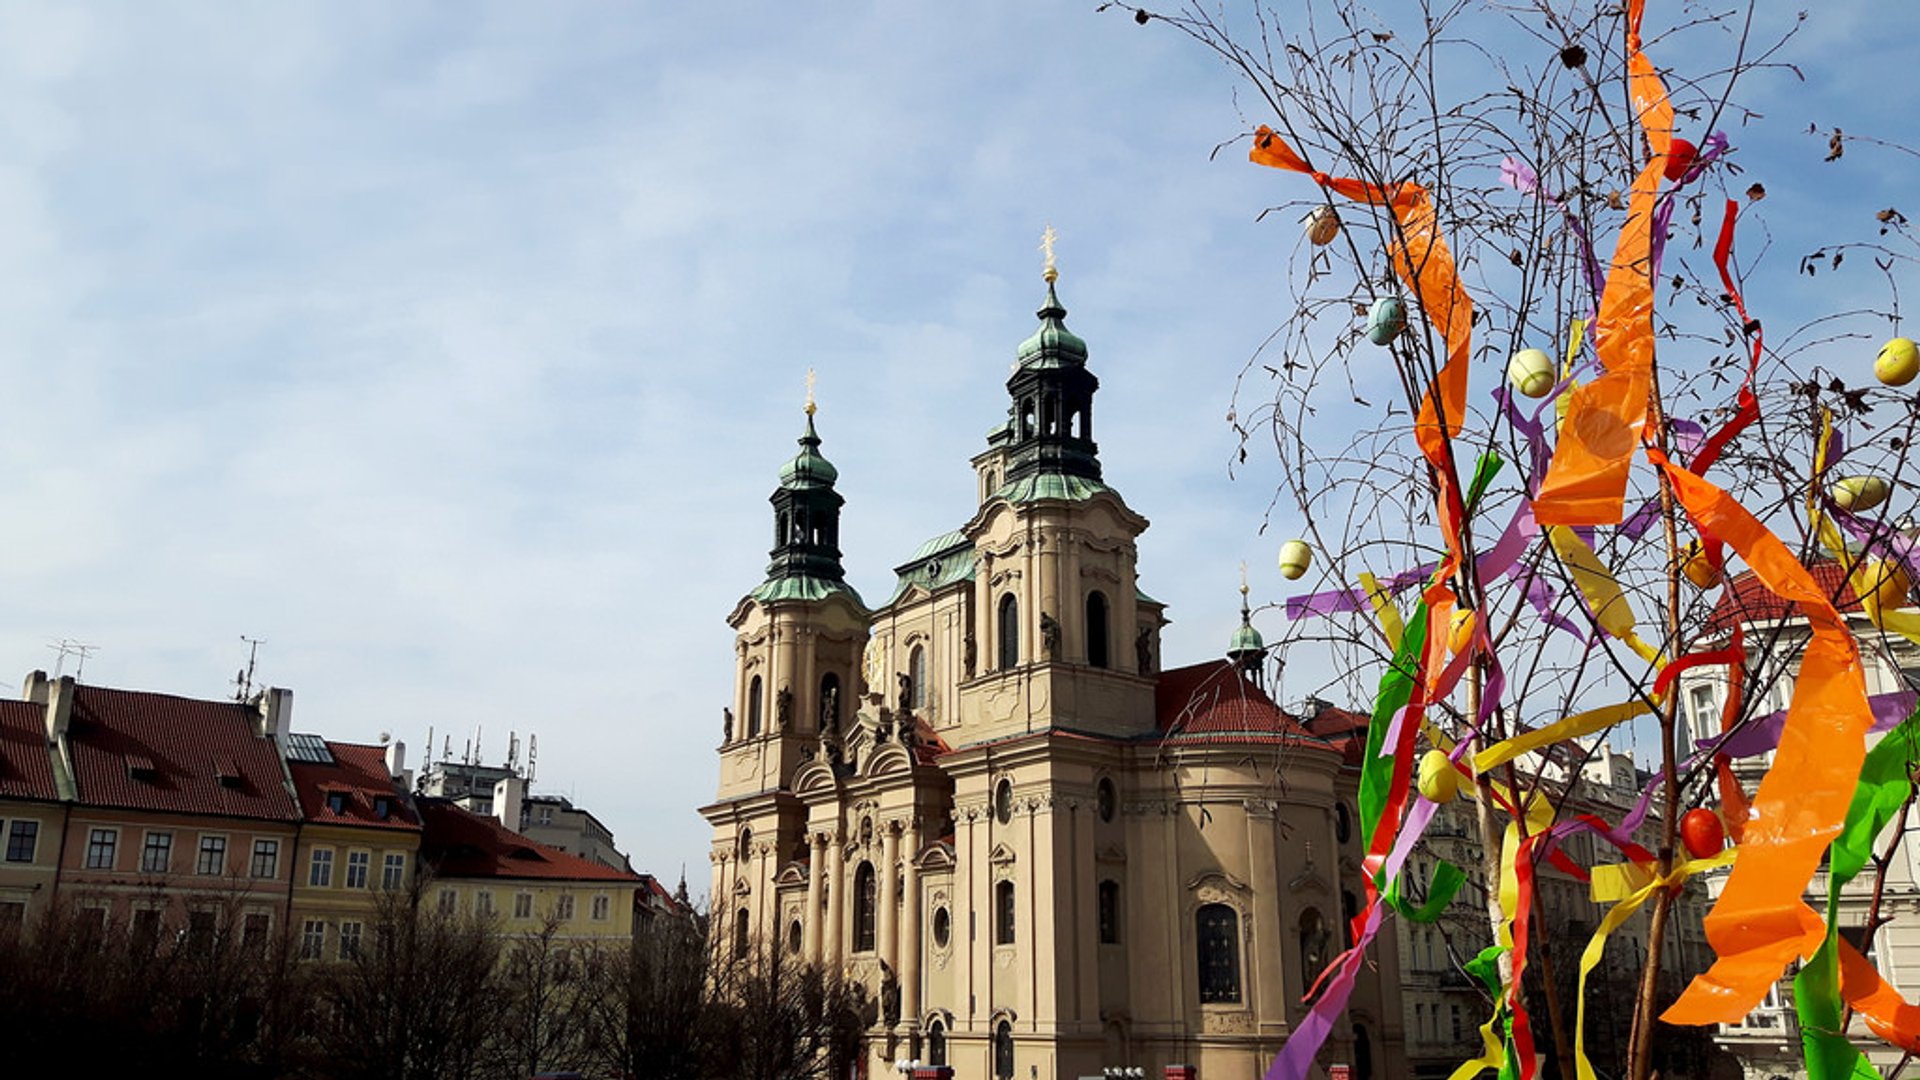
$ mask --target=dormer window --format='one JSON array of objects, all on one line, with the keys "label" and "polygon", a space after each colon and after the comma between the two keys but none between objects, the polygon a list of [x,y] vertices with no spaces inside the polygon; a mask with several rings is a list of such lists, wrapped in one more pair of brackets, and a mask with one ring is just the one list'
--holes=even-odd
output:
[{"label": "dormer window", "polygon": [[241,778],[240,771],[234,759],[227,755],[218,755],[213,760],[215,779],[222,787],[235,788],[241,786]]},{"label": "dormer window", "polygon": [[127,772],[130,778],[150,781],[156,779],[157,771],[154,762],[144,755],[128,754],[124,756]]},{"label": "dormer window", "polygon": [[336,815],[341,815],[346,812],[348,797],[347,793],[338,791],[327,792],[326,801],[328,811]]},{"label": "dormer window", "polygon": [[373,800],[373,812],[376,817],[385,821],[391,817],[392,807],[392,799],[385,796],[376,796]]}]

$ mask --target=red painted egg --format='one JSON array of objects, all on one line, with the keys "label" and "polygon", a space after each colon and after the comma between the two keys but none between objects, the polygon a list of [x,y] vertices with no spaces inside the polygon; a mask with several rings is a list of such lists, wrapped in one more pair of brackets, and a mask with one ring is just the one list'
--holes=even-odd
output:
[{"label": "red painted egg", "polygon": [[1688,140],[1675,138],[1670,141],[1670,148],[1663,168],[1664,178],[1676,183],[1683,179],[1693,167],[1698,149]]},{"label": "red painted egg", "polygon": [[1724,848],[1725,838],[1724,826],[1716,812],[1703,808],[1698,808],[1685,813],[1680,824],[1681,838],[1689,854],[1696,859],[1707,859],[1717,854]]}]

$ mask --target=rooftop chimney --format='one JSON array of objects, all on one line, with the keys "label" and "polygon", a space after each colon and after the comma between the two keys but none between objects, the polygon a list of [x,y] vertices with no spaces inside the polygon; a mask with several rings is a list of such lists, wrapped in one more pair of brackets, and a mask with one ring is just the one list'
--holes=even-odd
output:
[{"label": "rooftop chimney", "polygon": [[259,733],[262,737],[273,737],[284,753],[291,727],[292,693],[291,689],[269,688],[259,698],[258,709],[260,714]]},{"label": "rooftop chimney", "polygon": [[495,817],[510,831],[519,832],[521,828],[521,810],[526,791],[525,779],[517,776],[509,776],[494,784],[492,805]]},{"label": "rooftop chimney", "polygon": [[44,670],[34,670],[25,677],[22,685],[21,700],[45,705],[48,694],[48,676]]},{"label": "rooftop chimney", "polygon": [[74,676],[63,676],[46,688],[46,725],[49,742],[63,742],[67,734],[76,690],[76,682]]},{"label": "rooftop chimney", "polygon": [[405,787],[410,787],[409,773],[406,767],[406,744],[400,740],[395,740],[387,745],[385,753],[386,765],[391,777]]}]

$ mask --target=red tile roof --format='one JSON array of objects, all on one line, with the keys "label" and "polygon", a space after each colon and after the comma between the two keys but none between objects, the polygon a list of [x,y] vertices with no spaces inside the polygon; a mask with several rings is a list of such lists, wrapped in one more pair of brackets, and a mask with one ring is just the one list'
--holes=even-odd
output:
[{"label": "red tile roof", "polygon": [[[386,766],[385,747],[327,741],[326,746],[334,758],[333,764],[293,760],[287,761],[305,818],[311,823],[413,831],[419,831],[422,825],[409,797],[392,778]],[[337,792],[347,796],[343,812],[337,814],[329,808],[328,794]],[[375,813],[374,798],[383,796],[391,801],[389,816],[383,819]]]},{"label": "red tile roof", "polygon": [[457,878],[490,878],[617,882],[639,885],[640,875],[607,867],[538,843],[503,827],[496,819],[467,811],[445,799],[420,797],[415,800],[424,826],[421,858],[441,876]]},{"label": "red tile roof", "polygon": [[[1708,619],[1708,631],[1717,633],[1729,630],[1738,623],[1765,622],[1801,616],[1798,605],[1775,594],[1749,569],[1734,576]],[[1816,584],[1825,595],[1833,599],[1837,608],[1843,613],[1861,611],[1861,605],[1848,584],[1844,571],[1836,561],[1823,559],[1812,563],[1808,568]]]},{"label": "red tile roof", "polygon": [[[257,734],[258,710],[240,703],[197,700],[156,693],[78,686],[71,715],[68,740],[80,803],[96,806],[297,821],[300,811],[287,788],[275,743]],[[215,774],[228,767],[236,774],[225,780]],[[133,761],[143,766],[136,776]]]},{"label": "red tile roof", "polygon": [[45,707],[31,702],[0,700],[0,797],[54,801],[59,798],[49,749],[45,733]]},{"label": "red tile roof", "polygon": [[1222,659],[1161,672],[1156,682],[1156,723],[1167,741],[1211,742],[1215,743],[1248,742],[1256,743],[1293,742],[1319,746],[1328,745],[1280,707],[1233,662]]}]

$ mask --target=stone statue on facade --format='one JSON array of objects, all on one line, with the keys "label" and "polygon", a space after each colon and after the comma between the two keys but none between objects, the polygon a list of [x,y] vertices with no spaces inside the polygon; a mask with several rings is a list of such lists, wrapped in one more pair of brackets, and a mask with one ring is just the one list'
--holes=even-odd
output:
[{"label": "stone statue on facade", "polygon": [[1151,627],[1142,626],[1139,631],[1135,641],[1136,655],[1139,673],[1143,675],[1152,674],[1152,632]]},{"label": "stone statue on facade", "polygon": [[837,726],[838,716],[838,685],[830,685],[823,691],[820,706],[819,729],[824,732]]},{"label": "stone statue on facade", "polygon": [[977,660],[977,646],[975,637],[970,630],[965,636],[963,642],[963,664],[965,677],[970,679],[975,676]]},{"label": "stone statue on facade", "polygon": [[723,745],[730,744],[733,740],[733,734],[734,718],[730,707],[723,707]]},{"label": "stone statue on facade", "polygon": [[1059,648],[1061,636],[1061,626],[1050,614],[1043,611],[1040,618],[1040,624],[1045,656],[1050,659],[1055,656]]},{"label": "stone statue on facade", "polygon": [[778,729],[783,731],[787,729],[792,719],[793,705],[793,694],[790,687],[783,685],[777,696],[776,703],[776,724]]},{"label": "stone statue on facade", "polygon": [[897,710],[903,713],[909,712],[912,708],[914,687],[912,676],[904,672],[896,675],[897,682],[898,698]]}]

